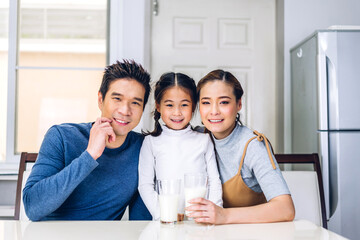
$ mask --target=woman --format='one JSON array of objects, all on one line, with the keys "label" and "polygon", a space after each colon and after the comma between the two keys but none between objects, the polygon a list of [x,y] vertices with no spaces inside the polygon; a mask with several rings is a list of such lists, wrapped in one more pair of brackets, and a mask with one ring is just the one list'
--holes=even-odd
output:
[{"label": "woman", "polygon": [[270,149],[270,145],[265,136],[242,125],[240,121],[238,112],[242,108],[241,98],[243,94],[243,90],[239,82],[231,73],[220,70],[216,70],[211,72],[199,81],[197,88],[200,114],[207,131],[211,132],[215,145],[220,175],[223,186],[223,194],[224,208],[219,207],[210,201],[200,198],[191,201],[193,205],[185,209],[193,212],[188,216],[195,218],[195,222],[217,224],[240,223],[252,223],[269,222],[290,221],[294,219],[295,211],[292,199],[285,181]]}]

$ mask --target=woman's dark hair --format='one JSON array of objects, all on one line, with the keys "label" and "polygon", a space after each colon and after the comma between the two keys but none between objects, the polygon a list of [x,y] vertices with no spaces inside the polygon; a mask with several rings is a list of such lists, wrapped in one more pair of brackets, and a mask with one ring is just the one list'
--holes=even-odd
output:
[{"label": "woman's dark hair", "polygon": [[[198,82],[197,89],[197,101],[199,101],[200,96],[200,92],[206,83],[216,81],[221,81],[229,85],[233,88],[233,92],[236,98],[236,101],[239,101],[242,97],[244,93],[243,89],[240,83],[234,75],[229,72],[219,69],[218,70],[214,70],[209,73],[205,76]],[[240,115],[238,114],[236,118],[236,121],[240,123],[242,125],[241,121],[240,120]]]},{"label": "woman's dark hair", "polygon": [[[191,98],[192,102],[192,111],[194,112],[196,108],[197,97],[196,92],[196,85],[194,80],[188,76],[184,74],[180,73],[169,72],[162,75],[155,85],[154,96],[155,100],[155,104],[160,104],[161,101],[166,91],[171,88],[176,86],[181,88],[189,94]],[[162,130],[161,126],[159,122],[161,116],[155,107],[154,115],[155,125],[154,131],[145,134],[147,135],[158,136],[161,134]]]},{"label": "woman's dark hair", "polygon": [[151,88],[150,85],[150,75],[141,65],[137,63],[133,60],[123,60],[123,62],[116,61],[116,63],[108,66],[105,69],[101,85],[99,91],[102,95],[102,99],[105,100],[105,96],[108,91],[110,84],[114,81],[120,79],[133,79],[142,84],[145,90],[144,99],[144,103],[143,108],[145,108],[146,103],[147,103]]}]

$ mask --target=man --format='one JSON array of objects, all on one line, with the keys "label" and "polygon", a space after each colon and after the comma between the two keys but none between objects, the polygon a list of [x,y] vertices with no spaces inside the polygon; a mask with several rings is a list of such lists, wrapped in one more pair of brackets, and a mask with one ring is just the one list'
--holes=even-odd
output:
[{"label": "man", "polygon": [[55,125],[48,130],[41,146],[37,159],[23,191],[23,198],[26,214],[32,221],[47,220],[116,220],[121,219],[127,206],[129,206],[129,220],[151,220],[151,216],[142,201],[137,190],[138,180],[138,158],[143,139],[142,135],[131,131],[139,123],[150,92],[150,75],[137,63],[127,60],[108,66],[105,70],[98,96],[98,105],[102,115],[94,123],[68,124]]}]

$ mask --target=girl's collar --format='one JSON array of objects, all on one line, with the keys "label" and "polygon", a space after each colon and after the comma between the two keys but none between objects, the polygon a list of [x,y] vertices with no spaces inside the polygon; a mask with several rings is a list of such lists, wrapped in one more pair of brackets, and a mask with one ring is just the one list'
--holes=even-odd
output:
[{"label": "girl's collar", "polygon": [[188,126],[186,128],[179,130],[174,130],[167,127],[166,125],[162,125],[162,129],[164,134],[173,135],[181,135],[186,133],[190,131],[192,131],[191,125],[189,123]]}]

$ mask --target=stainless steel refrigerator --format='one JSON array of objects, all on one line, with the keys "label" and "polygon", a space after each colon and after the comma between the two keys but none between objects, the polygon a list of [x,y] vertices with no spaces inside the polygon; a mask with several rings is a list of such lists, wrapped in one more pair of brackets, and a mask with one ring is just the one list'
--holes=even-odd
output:
[{"label": "stainless steel refrigerator", "polygon": [[329,230],[351,239],[360,239],[360,30],[319,30],[291,49],[291,95],[292,153],[307,153],[318,152],[321,160]]}]

